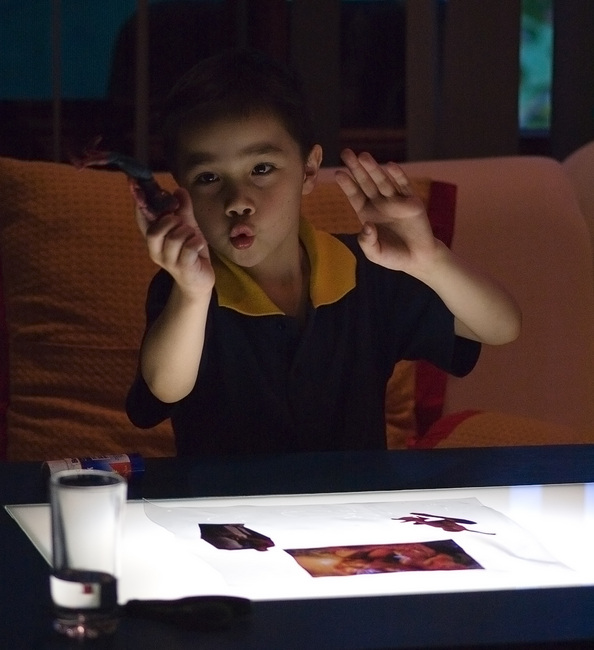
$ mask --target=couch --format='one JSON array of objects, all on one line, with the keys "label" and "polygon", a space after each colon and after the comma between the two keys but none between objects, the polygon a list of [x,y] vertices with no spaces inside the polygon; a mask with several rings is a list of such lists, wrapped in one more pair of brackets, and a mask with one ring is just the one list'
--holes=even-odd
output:
[{"label": "couch", "polygon": [[562,166],[564,171],[567,175],[571,182],[575,191],[579,206],[586,219],[586,222],[589,229],[591,242],[594,250],[594,140],[578,148],[563,161]]},{"label": "couch", "polygon": [[[143,327],[145,290],[156,269],[147,258],[141,235],[136,231],[126,179],[121,173],[104,170],[78,170],[64,164],[2,158],[0,162],[0,257],[2,278],[0,304],[0,457],[19,461],[137,451],[147,456],[166,456],[176,453],[169,422],[149,430],[137,430],[128,422],[123,407],[126,391],[134,374]],[[560,163],[544,157],[496,158],[406,163],[403,167],[426,202],[435,231],[452,249],[491,273],[514,293],[523,310],[524,324],[520,338],[509,346],[485,348],[476,369],[466,379],[451,378],[420,362],[398,363],[386,394],[388,446],[394,448],[580,443],[594,442],[594,278],[588,226],[571,177]],[[317,189],[305,201],[304,214],[322,228],[332,231],[356,231],[357,221],[333,179],[335,169],[323,167]],[[175,185],[168,174],[157,174],[158,180],[169,189]]]}]

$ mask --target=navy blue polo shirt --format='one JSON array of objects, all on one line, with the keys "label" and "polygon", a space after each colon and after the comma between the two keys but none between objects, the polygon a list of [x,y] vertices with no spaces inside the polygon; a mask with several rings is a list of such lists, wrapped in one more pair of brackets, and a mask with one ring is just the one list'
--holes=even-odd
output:
[{"label": "navy blue polo shirt", "polygon": [[[353,235],[336,236],[315,230],[303,220],[299,232],[311,264],[310,302],[304,323],[283,314],[241,267],[212,255],[216,278],[208,315],[204,348],[196,384],[189,396],[174,404],[166,404],[153,397],[139,373],[128,395],[127,410],[131,421],[138,427],[150,427],[170,416],[175,433],[178,455],[222,455],[279,452],[378,449],[386,448],[384,406],[386,384],[397,360],[425,359],[459,377],[473,369],[480,351],[480,344],[454,335],[454,317],[434,291],[408,274],[388,270],[367,260]],[[147,300],[147,323],[149,327],[166,304],[173,278],[161,270],[152,281]]]}]

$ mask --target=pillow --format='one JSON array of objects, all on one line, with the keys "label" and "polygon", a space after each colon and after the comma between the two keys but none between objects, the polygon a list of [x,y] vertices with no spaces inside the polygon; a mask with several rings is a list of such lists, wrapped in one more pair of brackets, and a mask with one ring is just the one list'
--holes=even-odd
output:
[{"label": "pillow", "polygon": [[[70,165],[42,162],[30,162],[0,158],[0,258],[2,262],[10,370],[6,416],[7,431],[4,444],[9,460],[34,460],[135,451],[147,456],[174,455],[175,449],[169,422],[150,430],[139,430],[129,422],[124,411],[125,396],[136,369],[138,350],[144,327],[144,301],[148,284],[155,271],[135,223],[126,178],[122,173],[99,170],[77,170]],[[0,353],[6,350],[4,338]],[[0,386],[6,386],[6,373]],[[3,358],[3,371],[8,368]]]},{"label": "pillow", "polygon": [[[386,388],[386,438],[389,449],[407,448],[412,440],[423,437],[427,430],[442,416],[447,377],[447,373],[424,361],[401,361],[396,366]],[[335,233],[357,233],[360,229],[360,222],[341,189],[333,182],[323,182],[318,184],[311,194],[304,196],[303,213],[317,228]],[[425,179],[410,179],[414,191],[425,203],[434,234],[447,245],[451,246],[454,228],[456,197],[456,185]],[[326,169],[324,178],[331,178]]]}]

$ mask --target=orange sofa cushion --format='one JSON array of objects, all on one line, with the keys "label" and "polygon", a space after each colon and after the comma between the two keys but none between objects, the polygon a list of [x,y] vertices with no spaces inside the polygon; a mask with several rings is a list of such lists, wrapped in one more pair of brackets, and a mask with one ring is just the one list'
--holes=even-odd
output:
[{"label": "orange sofa cushion", "polygon": [[148,455],[174,455],[173,437],[168,424],[146,431],[137,430],[128,420],[124,410],[125,395],[135,373],[139,345],[144,327],[144,302],[147,286],[155,270],[134,222],[132,200],[123,174],[100,170],[78,171],[70,165],[0,159],[0,254],[2,262],[9,362],[8,409],[6,413],[6,453],[9,460],[34,460],[133,451]]}]

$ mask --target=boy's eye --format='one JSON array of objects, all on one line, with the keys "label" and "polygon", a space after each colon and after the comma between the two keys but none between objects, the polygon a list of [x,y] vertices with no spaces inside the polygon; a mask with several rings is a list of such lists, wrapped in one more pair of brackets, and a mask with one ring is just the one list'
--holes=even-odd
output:
[{"label": "boy's eye", "polygon": [[274,167],[271,163],[260,163],[253,168],[253,175],[264,175],[268,174],[273,171]]},{"label": "boy's eye", "polygon": [[196,177],[195,182],[203,185],[210,184],[217,181],[219,177],[215,173],[209,172],[203,172]]}]

